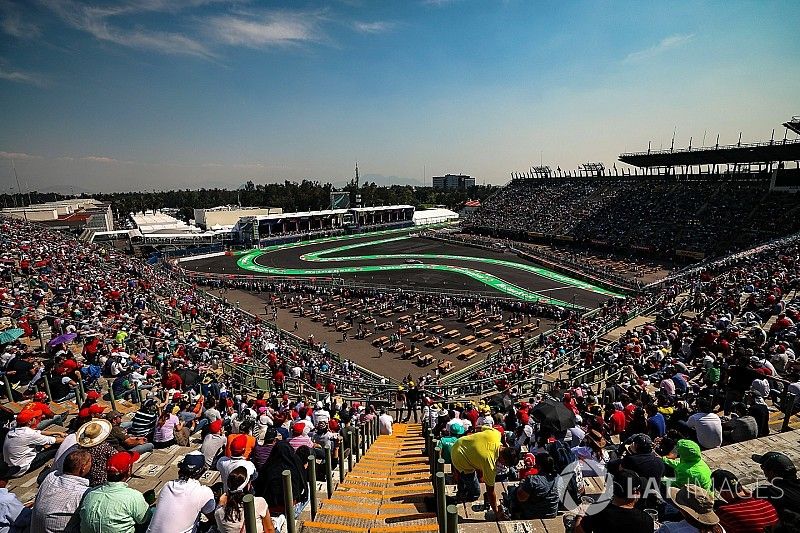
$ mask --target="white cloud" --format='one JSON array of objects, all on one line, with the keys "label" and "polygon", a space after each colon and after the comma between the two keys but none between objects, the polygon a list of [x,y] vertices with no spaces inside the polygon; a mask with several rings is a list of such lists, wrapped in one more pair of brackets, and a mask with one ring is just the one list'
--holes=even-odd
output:
[{"label": "white cloud", "polygon": [[694,39],[694,34],[675,34],[664,38],[657,44],[648,48],[631,53],[625,58],[624,62],[634,62],[648,59],[668,51],[684,46]]},{"label": "white cloud", "polygon": [[358,21],[354,23],[354,28],[359,32],[369,34],[375,34],[384,33],[393,29],[394,27],[394,23],[381,21],[369,22],[360,22]]},{"label": "white cloud", "polygon": [[32,38],[37,37],[40,33],[38,26],[23,19],[22,15],[19,8],[16,4],[4,0],[0,2],[0,28],[5,33],[14,37],[21,38]]},{"label": "white cloud", "polygon": [[138,27],[127,29],[110,23],[109,19],[142,11],[163,9],[162,2],[143,2],[117,5],[113,7],[87,6],[70,0],[50,0],[42,4],[51,9],[66,23],[76,29],[88,33],[100,41],[110,42],[122,46],[176,55],[185,55],[208,58],[215,56],[204,44],[193,38],[177,32],[151,31]]},{"label": "white cloud", "polygon": [[18,71],[16,70],[10,70],[0,66],[0,79],[19,83],[23,83],[42,87],[47,84],[45,78],[35,73]]},{"label": "white cloud", "polygon": [[204,163],[199,166],[202,168],[221,168],[244,169],[264,169],[268,166],[261,162],[247,163],[226,163],[213,162],[209,163]]},{"label": "white cloud", "polygon": [[457,2],[458,0],[421,0],[421,4],[428,6],[440,7]]},{"label": "white cloud", "polygon": [[241,14],[212,17],[208,20],[208,30],[213,37],[220,42],[228,45],[258,48],[270,46],[291,45],[322,40],[323,35],[319,25],[322,18],[320,14],[312,13],[300,13],[277,12],[258,15]]},{"label": "white cloud", "polygon": [[117,159],[112,157],[91,155],[89,156],[85,156],[80,158],[81,161],[96,163],[113,164],[131,164],[131,161],[126,161]]},{"label": "white cloud", "polygon": [[0,158],[6,159],[23,160],[41,159],[41,156],[26,153],[18,152],[12,152],[0,151]]}]

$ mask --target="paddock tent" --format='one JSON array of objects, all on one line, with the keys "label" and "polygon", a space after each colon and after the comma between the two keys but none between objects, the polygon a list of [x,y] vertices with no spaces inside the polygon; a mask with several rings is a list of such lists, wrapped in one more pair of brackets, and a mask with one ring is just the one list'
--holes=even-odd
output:
[{"label": "paddock tent", "polygon": [[448,209],[440,208],[432,208],[434,209],[418,210],[415,211],[413,217],[413,222],[415,226],[427,225],[441,223],[459,219],[458,214]]}]

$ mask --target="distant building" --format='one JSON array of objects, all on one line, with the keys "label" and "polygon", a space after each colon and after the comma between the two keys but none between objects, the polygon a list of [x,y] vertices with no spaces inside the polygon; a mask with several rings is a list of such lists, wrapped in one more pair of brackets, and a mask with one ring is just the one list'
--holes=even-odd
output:
[{"label": "distant building", "polygon": [[30,220],[47,226],[53,229],[70,231],[75,233],[79,233],[85,230],[109,231],[114,229],[113,216],[110,203],[101,202],[92,198],[77,199],[77,198],[11,208],[1,209],[0,213],[7,216]]},{"label": "distant building", "polygon": [[269,207],[249,207],[227,206],[222,206],[206,209],[194,209],[194,217],[196,225],[206,230],[227,228],[231,228],[238,222],[240,218],[246,217],[281,214],[283,212],[281,208]]},{"label": "distant building", "polygon": [[459,211],[459,214],[462,216],[473,213],[478,210],[481,206],[481,201],[477,200],[467,200]]},{"label": "distant building", "polygon": [[475,178],[465,175],[447,174],[443,176],[436,176],[432,177],[432,184],[434,188],[441,189],[466,189],[475,185]]}]

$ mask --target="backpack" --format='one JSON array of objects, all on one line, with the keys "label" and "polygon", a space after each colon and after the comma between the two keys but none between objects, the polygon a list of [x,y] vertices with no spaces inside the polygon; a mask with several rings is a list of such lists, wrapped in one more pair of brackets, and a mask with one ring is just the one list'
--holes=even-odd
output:
[{"label": "backpack", "polygon": [[571,449],[562,440],[555,440],[555,441],[547,444],[545,448],[548,453],[550,454],[554,461],[555,470],[558,472],[562,472],[567,466],[577,461],[577,457]]},{"label": "backpack", "polygon": [[[568,494],[573,505],[580,502],[580,498],[584,490],[583,485],[583,476],[581,472],[581,466],[574,452],[562,440],[556,440],[545,446],[546,451],[550,454],[554,461],[555,470],[563,477],[568,477],[564,484],[564,493],[560,495],[561,501],[561,506],[565,508],[565,499]],[[565,473],[570,465],[574,465],[571,473]]]}]

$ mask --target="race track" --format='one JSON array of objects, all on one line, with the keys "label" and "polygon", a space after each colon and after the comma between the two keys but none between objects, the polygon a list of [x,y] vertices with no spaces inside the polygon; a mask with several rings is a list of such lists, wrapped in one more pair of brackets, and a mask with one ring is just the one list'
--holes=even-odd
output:
[{"label": "race track", "polygon": [[233,257],[218,257],[186,262],[181,265],[189,270],[230,274],[257,274],[286,277],[337,277],[375,284],[466,291],[489,295],[511,297],[526,301],[543,301],[557,305],[593,308],[617,293],[552,271],[520,259],[516,255],[461,246],[413,236],[413,229],[406,228],[359,235],[338,236],[251,250]]}]

